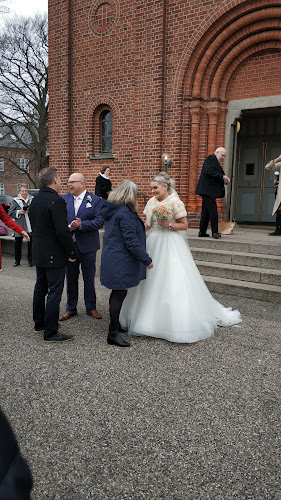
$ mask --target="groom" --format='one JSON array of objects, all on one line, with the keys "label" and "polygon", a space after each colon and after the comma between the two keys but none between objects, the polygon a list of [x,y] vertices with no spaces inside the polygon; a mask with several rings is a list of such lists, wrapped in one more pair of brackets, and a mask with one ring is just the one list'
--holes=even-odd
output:
[{"label": "groom", "polygon": [[66,312],[59,319],[63,321],[77,315],[78,289],[79,267],[81,267],[84,283],[84,300],[86,308],[86,314],[96,319],[102,319],[101,315],[96,309],[96,297],[94,280],[95,276],[96,258],[96,251],[100,248],[99,235],[99,229],[103,227],[103,219],[100,214],[100,209],[101,199],[97,196],[91,193],[86,190],[86,183],[84,175],[80,173],[73,173],[69,178],[68,182],[69,194],[63,195],[67,205],[67,215],[69,228],[72,233],[72,237],[75,243],[78,257],[75,262],[68,262],[66,270],[67,292],[67,297]]}]

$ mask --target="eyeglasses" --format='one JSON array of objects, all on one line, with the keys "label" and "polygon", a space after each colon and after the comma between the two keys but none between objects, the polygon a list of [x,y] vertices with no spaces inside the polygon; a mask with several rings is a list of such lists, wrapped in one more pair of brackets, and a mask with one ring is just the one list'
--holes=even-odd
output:
[{"label": "eyeglasses", "polygon": [[77,180],[75,181],[68,181],[67,184],[72,184],[78,182],[82,183],[81,182],[83,181],[79,181]]}]

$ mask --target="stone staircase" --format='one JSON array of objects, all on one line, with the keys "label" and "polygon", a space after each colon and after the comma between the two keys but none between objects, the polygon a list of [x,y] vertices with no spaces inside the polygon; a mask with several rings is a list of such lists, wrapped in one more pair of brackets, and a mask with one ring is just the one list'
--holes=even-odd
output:
[{"label": "stone staircase", "polygon": [[[224,235],[218,240],[211,238],[198,238],[198,229],[187,229],[188,243],[198,268],[211,292],[229,295],[237,295],[241,297],[250,298],[281,304],[281,237],[268,237],[268,229],[257,229],[235,228],[234,235]],[[2,253],[14,254],[14,238],[10,236],[0,237],[2,244]],[[100,252],[97,252],[97,259],[96,278],[100,273]],[[27,254],[27,246],[24,241],[23,250],[23,256]],[[103,230],[100,230],[101,246]]]},{"label": "stone staircase", "polygon": [[219,241],[211,238],[199,238],[193,234],[188,234],[188,240],[189,246],[198,268],[210,291],[222,294],[233,295],[281,304],[281,237],[267,237],[268,230],[246,230],[237,228],[233,235],[223,235]]}]

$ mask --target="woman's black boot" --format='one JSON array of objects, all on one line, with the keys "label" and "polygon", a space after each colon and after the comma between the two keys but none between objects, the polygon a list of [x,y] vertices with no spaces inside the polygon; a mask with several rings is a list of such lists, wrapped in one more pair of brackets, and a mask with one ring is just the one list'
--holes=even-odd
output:
[{"label": "woman's black boot", "polygon": [[107,339],[107,343],[111,345],[115,345],[121,347],[130,347],[130,344],[123,339],[120,335],[118,331],[111,332],[109,331]]},{"label": "woman's black boot", "polygon": [[119,326],[118,330],[119,328],[119,333],[127,333],[127,330],[124,330],[121,326],[119,322]]}]

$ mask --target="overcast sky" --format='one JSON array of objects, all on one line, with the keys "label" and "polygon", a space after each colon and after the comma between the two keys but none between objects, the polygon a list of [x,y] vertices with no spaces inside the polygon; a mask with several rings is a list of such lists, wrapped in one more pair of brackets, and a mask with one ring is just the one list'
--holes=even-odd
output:
[{"label": "overcast sky", "polygon": [[8,5],[12,14],[16,13],[16,14],[29,16],[34,14],[37,12],[47,12],[48,8],[48,0],[9,0],[11,1],[7,2]]}]

